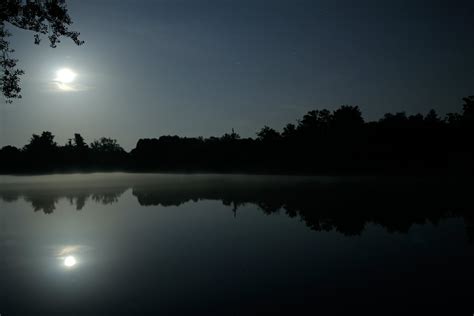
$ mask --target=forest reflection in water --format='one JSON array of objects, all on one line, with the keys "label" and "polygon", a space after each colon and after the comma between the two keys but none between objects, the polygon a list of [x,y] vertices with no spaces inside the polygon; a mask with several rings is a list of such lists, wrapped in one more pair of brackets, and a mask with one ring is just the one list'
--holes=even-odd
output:
[{"label": "forest reflection in water", "polygon": [[311,229],[317,231],[329,231],[334,230],[345,235],[357,235],[363,232],[368,223],[379,224],[389,232],[407,232],[413,224],[438,223],[445,218],[460,217],[465,221],[467,238],[471,243],[474,237],[473,220],[473,201],[469,197],[472,186],[469,180],[439,178],[375,177],[308,177],[286,176],[230,175],[100,174],[89,175],[66,175],[33,177],[35,181],[13,177],[0,182],[0,198],[6,202],[12,202],[22,199],[29,203],[33,211],[51,214],[57,210],[58,200],[65,199],[75,206],[76,211],[81,211],[87,203],[111,204],[119,202],[121,196],[130,189],[140,206],[179,206],[185,203],[212,200],[220,201],[232,211],[234,217],[238,216],[239,207],[246,205],[254,205],[266,214],[283,213],[292,218],[299,218]]},{"label": "forest reflection in water", "polygon": [[110,174],[60,175],[25,177],[0,177],[0,307],[2,315],[129,315],[142,314],[188,315],[259,314],[307,315],[319,311],[322,315],[357,314],[385,315],[428,314],[466,314],[471,312],[473,299],[474,265],[472,200],[470,196],[471,183],[466,179],[387,177],[306,177],[288,176],[132,174],[114,173]]}]

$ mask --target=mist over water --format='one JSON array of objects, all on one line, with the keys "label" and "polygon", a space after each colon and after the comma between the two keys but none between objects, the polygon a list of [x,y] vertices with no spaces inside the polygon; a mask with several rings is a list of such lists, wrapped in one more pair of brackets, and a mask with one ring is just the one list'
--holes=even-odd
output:
[{"label": "mist over water", "polygon": [[353,313],[380,314],[401,313],[405,314],[472,313],[474,270],[473,225],[472,202],[469,198],[470,183],[447,178],[369,177],[285,177],[281,176],[137,174],[112,174],[58,175],[26,177],[0,176],[0,313],[7,315],[42,314],[206,314],[305,314],[319,311],[325,314]]}]

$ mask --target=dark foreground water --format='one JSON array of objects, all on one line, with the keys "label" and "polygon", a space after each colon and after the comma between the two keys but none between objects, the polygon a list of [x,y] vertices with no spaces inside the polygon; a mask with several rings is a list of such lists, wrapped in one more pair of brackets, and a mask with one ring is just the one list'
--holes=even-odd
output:
[{"label": "dark foreground water", "polygon": [[20,315],[144,315],[195,314],[244,315],[280,314],[295,315],[368,315],[474,315],[473,187],[471,181],[454,179],[291,177],[262,176],[93,174],[28,177],[0,177],[0,312],[1,316]]}]

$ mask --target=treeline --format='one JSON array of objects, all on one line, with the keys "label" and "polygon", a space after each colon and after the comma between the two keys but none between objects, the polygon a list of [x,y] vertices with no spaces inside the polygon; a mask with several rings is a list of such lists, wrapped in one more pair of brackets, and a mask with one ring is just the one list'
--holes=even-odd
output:
[{"label": "treeline", "polygon": [[59,146],[50,132],[44,132],[40,135],[33,135],[29,143],[22,148],[7,146],[0,149],[0,173],[14,173],[118,170],[138,171],[223,172],[336,174],[357,173],[419,173],[454,172],[473,174],[474,96],[465,97],[461,113],[449,113],[442,119],[433,109],[426,114],[407,115],[403,112],[385,114],[383,118],[374,122],[365,122],[359,107],[345,105],[332,112],[326,109],[310,111],[294,124],[287,124],[281,132],[266,126],[256,133],[257,138],[242,138],[233,131],[220,137],[194,138],[171,136],[149,139],[140,139],[134,149],[127,153],[114,139],[104,137],[87,144],[81,134],[76,134],[63,146]]},{"label": "treeline", "polygon": [[80,134],[75,134],[73,139],[69,139],[67,143],[63,146],[58,145],[54,140],[55,136],[50,132],[46,131],[39,135],[33,134],[29,143],[20,149],[12,146],[5,146],[0,151],[0,171],[3,173],[21,173],[83,171],[106,170],[114,170],[125,169],[129,164],[130,155],[113,139],[104,137],[87,144],[84,139]]}]

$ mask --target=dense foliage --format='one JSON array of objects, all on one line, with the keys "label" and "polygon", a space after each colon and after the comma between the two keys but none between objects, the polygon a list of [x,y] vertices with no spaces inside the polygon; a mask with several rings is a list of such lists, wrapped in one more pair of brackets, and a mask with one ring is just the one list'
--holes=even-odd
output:
[{"label": "dense foliage", "polygon": [[287,124],[281,132],[266,126],[259,131],[256,138],[242,138],[234,131],[221,137],[197,138],[166,136],[150,139],[140,139],[134,149],[127,153],[114,139],[102,138],[88,145],[78,133],[63,146],[59,146],[50,132],[44,132],[40,135],[33,135],[29,143],[20,149],[8,145],[0,150],[0,171],[4,173],[33,172],[114,170],[153,171],[249,172],[262,173],[328,173],[335,174],[358,173],[415,173],[454,172],[472,174],[473,150],[472,143],[474,112],[474,96],[465,98],[462,113],[450,113],[442,120],[433,109],[425,115],[418,114],[408,116],[404,113],[387,114],[377,122],[365,122],[358,106],[342,106],[335,111],[323,110],[310,111],[296,124]]}]

